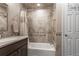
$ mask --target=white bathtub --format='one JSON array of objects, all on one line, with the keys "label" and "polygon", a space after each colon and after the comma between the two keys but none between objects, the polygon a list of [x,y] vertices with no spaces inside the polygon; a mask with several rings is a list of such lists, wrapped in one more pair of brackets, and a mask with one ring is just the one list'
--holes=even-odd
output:
[{"label": "white bathtub", "polygon": [[28,45],[28,56],[55,56],[55,47],[54,46],[49,44],[50,43],[36,43],[30,42]]}]

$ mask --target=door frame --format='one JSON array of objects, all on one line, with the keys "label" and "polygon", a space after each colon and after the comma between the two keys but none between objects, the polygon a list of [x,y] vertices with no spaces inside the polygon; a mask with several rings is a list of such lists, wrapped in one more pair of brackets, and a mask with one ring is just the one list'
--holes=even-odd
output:
[{"label": "door frame", "polygon": [[56,3],[56,56],[62,56],[63,54],[63,9],[64,5],[63,7],[64,3]]}]

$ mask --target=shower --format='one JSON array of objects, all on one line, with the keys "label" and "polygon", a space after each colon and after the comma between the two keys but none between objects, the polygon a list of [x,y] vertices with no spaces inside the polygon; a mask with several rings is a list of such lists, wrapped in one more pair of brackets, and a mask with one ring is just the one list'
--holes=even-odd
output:
[{"label": "shower", "polygon": [[[51,52],[52,51],[54,51],[54,55],[55,55],[55,50],[54,46],[55,44],[55,40],[53,36],[53,13],[55,9],[55,5],[54,7],[55,4],[50,3],[46,3],[36,4],[37,3],[33,4],[35,3],[29,3],[31,4],[26,4],[24,5],[28,8],[26,8],[27,13],[28,27],[29,42],[28,46],[29,50],[28,49],[29,53],[30,53],[29,56],[31,54],[30,51],[32,51],[33,50],[34,52],[34,48],[36,52],[37,51],[36,53],[39,53],[38,51],[41,49],[43,49],[44,52],[44,49],[48,51],[49,49],[49,55],[53,55]],[[36,54],[38,55],[42,54],[40,53],[40,54]],[[37,49],[39,50],[36,50]],[[45,53],[46,55],[46,52]]]}]

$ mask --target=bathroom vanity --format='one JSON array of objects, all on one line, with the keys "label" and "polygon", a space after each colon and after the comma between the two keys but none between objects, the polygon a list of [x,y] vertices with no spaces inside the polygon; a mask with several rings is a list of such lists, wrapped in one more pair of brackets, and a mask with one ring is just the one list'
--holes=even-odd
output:
[{"label": "bathroom vanity", "polygon": [[[24,35],[28,33],[23,30],[25,29],[26,30],[24,26],[22,30],[21,31],[23,31],[20,33],[20,25],[19,20],[22,19],[18,17],[20,17],[19,14],[21,13],[17,12],[20,11],[20,7],[19,9],[18,4],[15,5],[13,9],[13,7],[10,6],[14,6],[12,4],[10,5],[11,4],[1,3],[0,6],[0,56],[27,56],[27,48],[28,36],[16,36],[18,35]],[[15,11],[14,9],[15,9],[17,10]],[[12,10],[13,13],[11,13]],[[10,29],[11,31],[12,32],[9,31]],[[22,32],[23,32],[23,34],[21,34]],[[17,8],[18,6],[18,9],[15,8]],[[13,37],[8,37],[11,36]],[[6,38],[7,37],[9,38]]]},{"label": "bathroom vanity", "polygon": [[26,36],[16,36],[12,37],[0,39],[0,56],[27,56],[27,47],[28,37]]}]

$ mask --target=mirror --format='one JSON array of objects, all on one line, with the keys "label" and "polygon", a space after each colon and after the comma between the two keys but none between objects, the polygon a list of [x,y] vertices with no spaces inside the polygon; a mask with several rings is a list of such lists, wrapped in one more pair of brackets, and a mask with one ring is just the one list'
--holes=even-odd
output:
[{"label": "mirror", "polygon": [[8,27],[8,8],[7,10],[8,5],[3,3],[0,3],[0,32],[7,31]]}]

